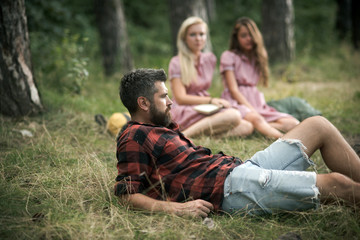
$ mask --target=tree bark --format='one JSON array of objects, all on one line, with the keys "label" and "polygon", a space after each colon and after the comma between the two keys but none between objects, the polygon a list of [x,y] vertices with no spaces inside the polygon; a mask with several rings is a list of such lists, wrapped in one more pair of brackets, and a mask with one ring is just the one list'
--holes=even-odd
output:
[{"label": "tree bark", "polygon": [[351,11],[352,29],[352,39],[353,45],[356,50],[359,50],[360,48],[360,4],[359,0],[352,0]]},{"label": "tree bark", "polygon": [[44,111],[32,71],[29,39],[27,25],[27,21],[25,11],[25,4],[24,0],[1,0],[0,3],[0,112],[5,115],[14,116],[19,116],[34,115]]},{"label": "tree bark", "polygon": [[[178,31],[183,21],[187,18],[191,16],[197,16],[203,19],[207,24],[209,19],[206,5],[205,0],[181,0],[183,1],[175,0],[168,0],[169,6],[170,17],[171,33],[172,38],[173,54],[176,55],[177,53],[177,48],[176,44]],[[212,50],[210,37],[209,33],[207,37],[206,51],[211,51]]]},{"label": "tree bark", "polygon": [[295,56],[294,24],[294,13],[292,0],[262,0],[262,31],[264,39],[265,45],[267,49],[270,61],[285,62],[293,60]]},{"label": "tree bark", "polygon": [[209,21],[210,22],[215,21],[217,17],[216,12],[216,5],[215,0],[205,0],[207,12],[208,17]]},{"label": "tree bark", "polygon": [[[106,75],[109,76],[113,74],[116,70],[117,61],[119,59],[120,68],[121,70],[128,71],[132,69],[134,65],[132,57],[130,50],[127,32],[126,21],[123,9],[123,5],[121,0],[95,0],[95,7],[100,38],[100,42],[103,58],[103,63]],[[119,49],[120,51],[120,58],[118,59]]]},{"label": "tree bark", "polygon": [[350,31],[351,27],[351,0],[337,0],[337,6],[336,17],[335,30],[337,31],[338,37],[342,41]]}]

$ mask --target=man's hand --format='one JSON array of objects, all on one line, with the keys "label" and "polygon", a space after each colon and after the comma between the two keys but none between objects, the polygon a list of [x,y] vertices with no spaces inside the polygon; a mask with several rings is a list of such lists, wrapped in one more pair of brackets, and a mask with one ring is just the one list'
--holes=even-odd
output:
[{"label": "man's hand", "polygon": [[174,203],[173,209],[175,210],[172,212],[179,216],[203,217],[207,217],[210,212],[214,209],[213,205],[209,202],[208,202],[204,200],[199,199],[195,200],[183,203]]}]

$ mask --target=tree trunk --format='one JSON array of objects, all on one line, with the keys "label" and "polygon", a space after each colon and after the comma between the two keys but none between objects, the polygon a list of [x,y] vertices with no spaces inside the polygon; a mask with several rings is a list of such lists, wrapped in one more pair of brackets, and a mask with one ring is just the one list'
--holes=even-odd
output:
[{"label": "tree trunk", "polygon": [[215,0],[205,0],[207,12],[208,17],[209,21],[210,22],[215,21],[217,17],[216,12],[216,5]]},{"label": "tree trunk", "polygon": [[267,49],[270,61],[274,61],[283,62],[291,61],[295,56],[294,24],[294,12],[293,7],[292,0],[262,0],[262,31],[264,39],[265,45]]},{"label": "tree trunk", "polygon": [[122,68],[127,71],[133,70],[134,66],[134,62],[131,54],[129,41],[127,31],[126,17],[125,17],[123,4],[121,0],[116,2],[118,4],[116,8],[117,10],[117,15],[119,19],[120,24],[119,33],[121,57],[120,60],[120,66],[124,66]]},{"label": "tree trunk", "polygon": [[360,4],[359,0],[352,0],[351,10],[352,22],[352,39],[353,45],[356,50],[359,50],[360,48]]},{"label": "tree trunk", "polygon": [[129,46],[126,25],[126,21],[123,9],[123,5],[121,0],[95,0],[95,4],[97,19],[98,27],[100,35],[100,42],[103,58],[103,63],[106,75],[109,76],[113,74],[116,70],[119,48],[120,50],[120,55],[119,62],[121,70],[128,71],[132,69],[134,65]]},{"label": "tree trunk", "polygon": [[[196,16],[201,17],[204,21],[208,23],[208,16],[207,9],[205,4],[205,0],[181,0],[183,1],[175,0],[168,0],[169,4],[170,20],[172,40],[173,52],[174,56],[177,54],[177,48],[176,44],[178,31],[183,21],[187,18],[191,16]],[[212,47],[211,46],[211,41],[208,33],[206,48],[205,50],[211,51]]]},{"label": "tree trunk", "polygon": [[41,101],[32,72],[30,48],[24,0],[1,0],[0,3],[0,113],[11,116],[22,116],[38,114],[43,111],[43,107]]},{"label": "tree trunk", "polygon": [[351,0],[337,0],[337,6],[336,17],[335,30],[337,31],[338,37],[341,40],[345,39],[346,35],[347,35],[351,28]]}]

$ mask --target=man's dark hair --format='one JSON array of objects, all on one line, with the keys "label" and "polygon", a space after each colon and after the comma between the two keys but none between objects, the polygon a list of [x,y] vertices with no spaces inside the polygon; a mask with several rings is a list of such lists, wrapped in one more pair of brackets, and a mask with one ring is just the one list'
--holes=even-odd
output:
[{"label": "man's dark hair", "polygon": [[151,102],[153,102],[153,96],[157,90],[155,87],[155,82],[160,81],[166,82],[167,77],[165,71],[162,69],[137,69],[124,75],[121,81],[119,92],[120,98],[124,105],[130,113],[135,113],[138,107],[137,102],[138,97],[142,96],[147,98]]}]

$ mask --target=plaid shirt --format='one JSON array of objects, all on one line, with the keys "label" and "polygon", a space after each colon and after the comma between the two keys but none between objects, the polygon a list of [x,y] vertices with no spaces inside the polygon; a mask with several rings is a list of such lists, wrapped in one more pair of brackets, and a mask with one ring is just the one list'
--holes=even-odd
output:
[{"label": "plaid shirt", "polygon": [[122,130],[117,139],[117,162],[118,175],[116,179],[115,191],[115,195],[141,193],[146,195],[155,199],[168,200],[178,202],[183,202],[189,200],[202,199],[211,202],[216,210],[220,209],[224,193],[224,182],[227,176],[234,168],[242,163],[240,159],[235,157],[227,156],[222,153],[213,155],[210,149],[195,145],[180,132],[177,124],[172,123],[169,128],[130,121]]}]

